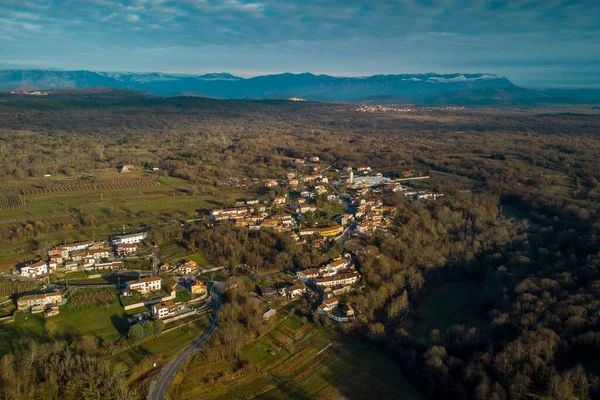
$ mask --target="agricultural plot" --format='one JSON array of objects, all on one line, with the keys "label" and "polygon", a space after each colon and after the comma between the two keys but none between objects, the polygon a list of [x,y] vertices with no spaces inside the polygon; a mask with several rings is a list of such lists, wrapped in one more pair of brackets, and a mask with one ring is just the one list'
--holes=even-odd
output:
[{"label": "agricultural plot", "polygon": [[242,348],[241,357],[248,362],[249,367],[240,369],[232,362],[208,362],[199,356],[179,377],[179,383],[174,388],[171,398],[192,399],[233,399],[340,398],[389,398],[420,399],[424,398],[402,377],[402,373],[393,362],[373,348],[324,330],[291,315],[280,320],[275,328],[268,334]]},{"label": "agricultural plot", "polygon": [[13,190],[0,190],[0,210],[5,210],[18,209],[24,205],[23,197],[17,192]]},{"label": "agricultural plot", "polygon": [[[0,258],[15,256],[24,257],[32,252],[29,243],[33,240],[47,243],[84,240],[93,236],[97,238],[110,236],[122,232],[124,222],[130,230],[143,225],[154,225],[177,220],[197,219],[199,212],[203,213],[216,207],[232,204],[236,198],[254,196],[253,192],[225,187],[203,186],[194,191],[180,189],[189,187],[189,182],[177,178],[138,174],[124,176],[113,172],[98,171],[88,177],[77,179],[62,177],[43,179],[30,178],[0,181],[0,192],[4,198],[0,211],[0,227],[11,236],[10,241],[0,237]],[[81,185],[90,185],[95,182],[96,190],[87,190]],[[32,193],[37,193],[24,195],[18,191]]]}]

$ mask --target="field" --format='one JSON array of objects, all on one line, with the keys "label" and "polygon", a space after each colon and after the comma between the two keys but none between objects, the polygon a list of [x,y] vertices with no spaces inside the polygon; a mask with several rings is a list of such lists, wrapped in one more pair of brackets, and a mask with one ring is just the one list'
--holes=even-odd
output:
[{"label": "field", "polygon": [[178,376],[177,383],[173,390],[170,398],[185,399],[252,399],[318,398],[325,399],[349,397],[356,398],[387,398],[420,399],[424,398],[402,376],[401,370],[383,354],[372,348],[351,339],[345,338],[303,321],[297,315],[279,315],[276,327],[269,333],[242,348],[241,356],[250,366],[241,368],[232,362],[209,362],[200,355]]},{"label": "field", "polygon": [[123,229],[133,230],[143,225],[152,225],[196,218],[198,213],[223,205],[230,205],[236,198],[253,196],[248,190],[206,185],[193,185],[182,179],[152,174],[139,170],[122,175],[114,170],[99,170],[73,177],[58,175],[47,178],[29,178],[5,180],[0,182],[0,229],[18,229],[19,238],[15,240],[0,239],[0,270],[6,268],[3,258],[16,256],[27,257],[32,249],[31,238],[47,246],[58,242],[83,240],[93,237],[104,239],[110,235],[122,233]]},{"label": "field", "polygon": [[416,335],[428,335],[434,329],[444,330],[455,324],[463,324],[469,327],[473,327],[480,328],[485,325],[484,321],[478,318],[476,314],[476,307],[479,301],[483,298],[482,287],[482,282],[478,281],[465,281],[467,282],[449,283],[445,284],[435,289],[427,296],[423,300],[415,312],[414,310],[413,320],[406,324],[406,328],[412,333]]},{"label": "field", "polygon": [[[158,338],[145,339],[142,343],[130,347],[126,350],[117,354],[111,358],[111,362],[122,364],[129,372],[134,368],[145,358],[149,356],[155,356],[162,360],[166,360],[172,357],[189,345],[194,340],[198,337],[208,324],[207,317],[204,316],[189,323],[183,324],[174,329],[164,333]],[[169,329],[168,325],[165,329]]]}]

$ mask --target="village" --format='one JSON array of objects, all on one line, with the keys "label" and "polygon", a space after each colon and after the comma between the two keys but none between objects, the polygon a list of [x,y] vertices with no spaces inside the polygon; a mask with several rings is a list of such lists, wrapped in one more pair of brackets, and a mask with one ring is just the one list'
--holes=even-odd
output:
[{"label": "village", "polygon": [[[385,199],[399,193],[409,199],[433,201],[441,198],[444,194],[405,186],[408,181],[427,179],[427,175],[413,169],[405,169],[398,178],[386,177],[367,166],[336,168],[324,166],[317,155],[293,160],[294,169],[281,177],[264,180],[258,183],[274,194],[267,198],[238,199],[232,206],[211,209],[206,218],[213,225],[226,223],[252,231],[269,230],[288,233],[299,246],[328,247],[354,236],[369,235],[386,230],[394,218],[396,209]],[[225,266],[201,265],[190,259],[159,263],[152,268],[135,272],[126,267],[129,261],[141,259],[154,260],[154,251],[147,242],[148,228],[141,231],[112,236],[105,241],[86,240],[74,243],[65,243],[51,247],[43,258],[17,265],[13,273],[23,278],[45,282],[44,292],[20,296],[17,300],[17,310],[38,313],[51,317],[60,313],[60,307],[68,302],[69,291],[74,289],[73,282],[69,288],[69,276],[84,272],[88,278],[117,277],[117,283],[108,283],[118,290],[120,302],[124,310],[148,310],[133,314],[130,323],[135,324],[150,319],[168,322],[180,320],[206,309],[215,283],[199,279],[210,272],[223,271]],[[264,321],[269,320],[281,305],[305,297],[319,314],[337,322],[351,321],[357,311],[350,297],[344,295],[361,290],[361,275],[355,269],[352,254],[346,253],[322,265],[304,269],[281,271],[286,279],[276,279],[257,287],[252,294],[255,300],[264,303]],[[59,274],[65,281],[51,282],[50,277]]]}]

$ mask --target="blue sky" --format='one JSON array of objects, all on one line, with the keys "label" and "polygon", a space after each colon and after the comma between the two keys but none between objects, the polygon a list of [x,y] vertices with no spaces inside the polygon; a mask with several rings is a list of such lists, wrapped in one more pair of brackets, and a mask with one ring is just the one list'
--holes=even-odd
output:
[{"label": "blue sky", "polygon": [[581,86],[600,87],[600,0],[401,0],[344,1],[330,0],[219,0],[0,0],[0,65],[107,71],[155,71],[189,73],[225,71],[244,76],[284,72],[310,72],[346,76],[357,76],[386,73],[439,72],[486,72],[505,75],[516,83],[527,86]]}]

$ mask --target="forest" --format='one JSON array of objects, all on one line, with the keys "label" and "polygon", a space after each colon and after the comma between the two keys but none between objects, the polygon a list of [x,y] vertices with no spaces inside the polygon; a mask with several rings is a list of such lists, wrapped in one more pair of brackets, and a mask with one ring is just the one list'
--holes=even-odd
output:
[{"label": "forest", "polygon": [[[600,397],[600,161],[600,111],[596,108],[469,108],[458,111],[422,111],[409,114],[357,114],[348,105],[282,102],[223,101],[188,98],[152,98],[128,94],[116,97],[57,95],[42,99],[0,95],[0,188],[45,175],[75,176],[125,164],[157,166],[162,176],[180,179],[196,190],[208,194],[225,178],[273,178],[294,167],[292,159],[315,155],[338,168],[365,165],[389,175],[406,166],[432,171],[428,186],[445,194],[441,201],[412,201],[398,194],[387,195],[385,202],[398,210],[387,232],[348,239],[342,248],[308,248],[295,245],[288,235],[265,231],[254,232],[226,224],[215,226],[203,219],[191,224],[154,226],[148,239],[155,244],[178,242],[231,269],[238,264],[252,265],[256,272],[280,268],[287,271],[318,265],[342,251],[353,253],[364,288],[351,299],[358,311],[355,322],[337,325],[320,318],[307,303],[300,304],[295,312],[311,321],[384,350],[418,389],[430,399],[591,399]],[[1,362],[3,395],[8,398],[44,397],[75,398],[73,393],[109,390],[90,382],[63,386],[73,368],[86,371],[98,354],[75,343],[54,342],[41,345],[26,344],[20,353],[4,355]],[[219,326],[207,356],[213,361],[239,357],[235,350],[263,332],[259,311],[236,294],[231,294],[219,317]],[[429,330],[427,300],[442,287],[474,281],[476,301],[459,311],[470,314]],[[60,237],[67,228],[63,223],[33,221],[0,223],[0,241],[30,241],[38,230]],[[137,396],[117,381],[109,398],[128,398]],[[12,376],[28,362],[28,377],[21,386],[15,388]],[[51,359],[65,359],[60,371],[44,370],[39,362]],[[113,372],[99,360],[98,368],[110,382]],[[91,223],[84,218],[75,218],[70,229]],[[31,352],[42,354],[32,361]]]}]

